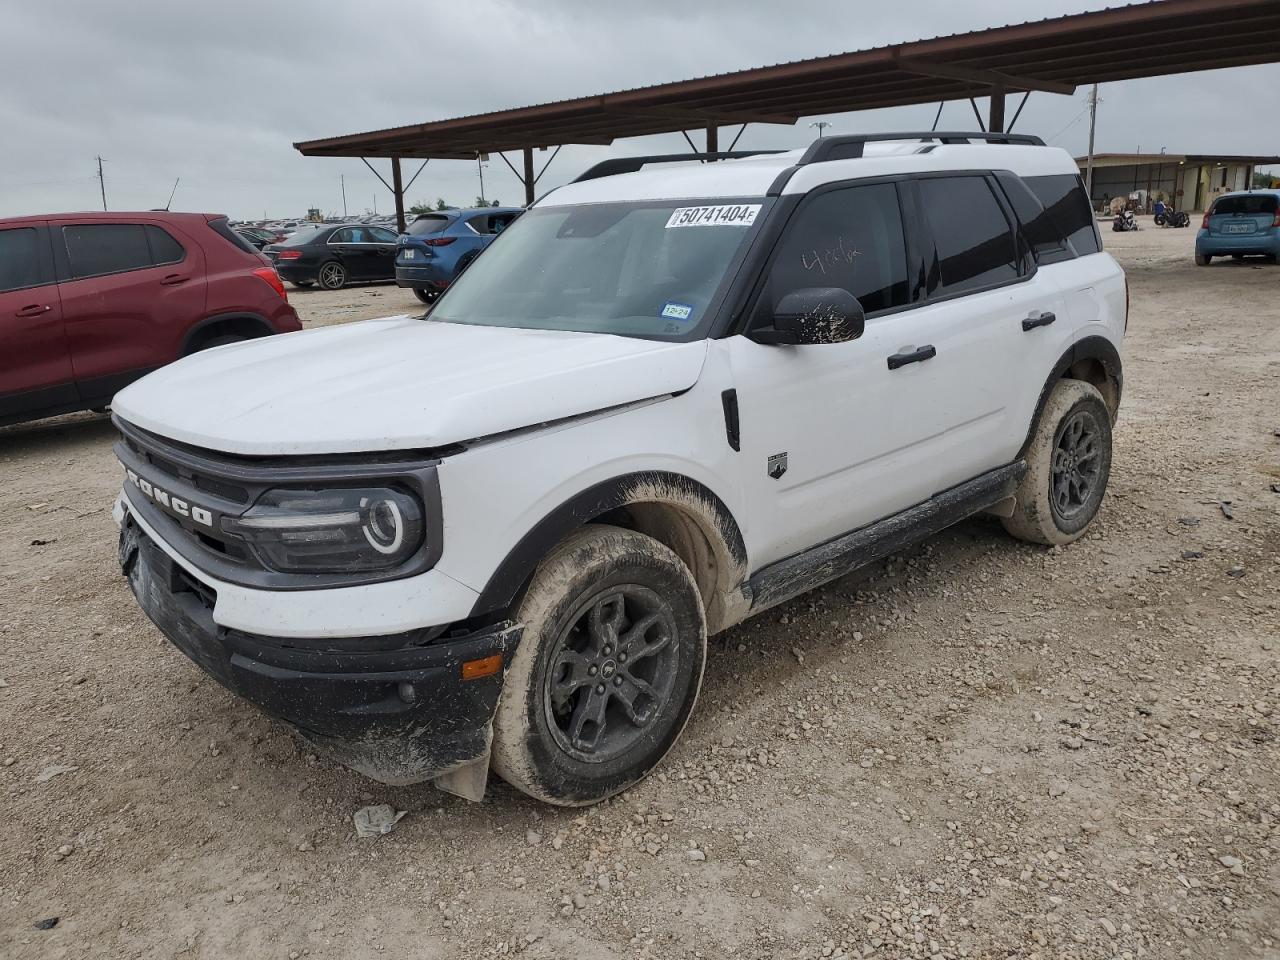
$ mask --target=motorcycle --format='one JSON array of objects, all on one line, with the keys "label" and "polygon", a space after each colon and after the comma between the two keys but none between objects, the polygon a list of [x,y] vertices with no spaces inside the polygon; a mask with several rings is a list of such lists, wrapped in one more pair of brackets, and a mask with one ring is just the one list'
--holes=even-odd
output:
[{"label": "motorcycle", "polygon": [[1170,207],[1161,214],[1156,214],[1154,218],[1154,223],[1158,226],[1167,226],[1177,228],[1187,227],[1190,223],[1190,215],[1183,211],[1177,211]]},{"label": "motorcycle", "polygon": [[1112,228],[1114,232],[1126,232],[1139,230],[1139,226],[1133,211],[1126,209],[1114,217]]}]

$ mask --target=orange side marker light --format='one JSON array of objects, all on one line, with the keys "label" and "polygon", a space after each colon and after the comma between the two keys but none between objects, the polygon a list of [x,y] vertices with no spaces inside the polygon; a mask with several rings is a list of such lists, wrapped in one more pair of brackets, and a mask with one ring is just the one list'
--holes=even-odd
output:
[{"label": "orange side marker light", "polygon": [[461,668],[461,676],[464,681],[482,678],[499,673],[502,668],[502,654],[495,654],[490,656],[463,662]]}]

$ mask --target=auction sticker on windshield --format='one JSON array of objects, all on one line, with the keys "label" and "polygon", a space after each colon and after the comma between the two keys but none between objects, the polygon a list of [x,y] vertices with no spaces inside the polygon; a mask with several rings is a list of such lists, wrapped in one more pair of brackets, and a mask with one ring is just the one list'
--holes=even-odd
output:
[{"label": "auction sticker on windshield", "polygon": [[666,224],[666,228],[715,225],[751,226],[761,208],[761,204],[731,204],[678,208],[674,210]]}]

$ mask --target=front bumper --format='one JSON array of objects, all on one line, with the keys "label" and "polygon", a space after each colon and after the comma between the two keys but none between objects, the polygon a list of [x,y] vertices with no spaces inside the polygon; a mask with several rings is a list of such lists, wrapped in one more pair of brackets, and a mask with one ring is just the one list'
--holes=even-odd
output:
[{"label": "front bumper", "polygon": [[[164,552],[130,515],[121,524],[119,555],[122,571],[144,612],[178,649],[218,682],[272,716],[289,723],[319,751],[366,776],[391,785],[431,780],[487,757],[507,657],[519,639],[520,628],[508,621],[458,636],[431,640],[434,631],[361,638],[302,640],[267,637],[219,627],[212,621],[213,592]],[[462,680],[463,663],[499,655],[502,666],[495,674]]]}]

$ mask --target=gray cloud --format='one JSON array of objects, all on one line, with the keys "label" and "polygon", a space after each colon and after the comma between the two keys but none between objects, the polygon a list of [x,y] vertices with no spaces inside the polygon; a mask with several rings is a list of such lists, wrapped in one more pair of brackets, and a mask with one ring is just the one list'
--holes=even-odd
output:
[{"label": "gray cloud", "polygon": [[[159,207],[180,176],[175,208],[225,212],[238,217],[298,215],[311,205],[340,212],[339,174],[345,175],[349,210],[391,209],[391,195],[358,160],[303,159],[290,146],[295,141],[536,103],[1099,8],[1095,0],[979,0],[967,3],[909,0],[891,6],[844,0],[693,0],[632,3],[544,0],[535,4],[485,0],[375,4],[313,0],[303,3],[106,3],[95,0],[6,5],[0,43],[0,216],[99,207],[94,156],[106,158],[108,201],[116,209]],[[1103,85],[1097,149],[1245,153],[1274,151],[1269,122],[1259,122],[1257,92],[1280,87],[1280,64]],[[1084,98],[1034,94],[1017,126],[1080,154],[1086,146]],[[685,148],[678,134],[563,149],[539,187],[556,186],[604,155]],[[410,200],[471,201],[478,189],[475,164],[432,160],[410,193]],[[831,117],[833,132],[929,126],[935,107],[925,105]],[[812,139],[807,117],[794,127],[751,126],[739,146],[799,146]],[[487,195],[518,203],[522,189],[496,156],[485,170]],[[947,104],[944,125],[969,127],[973,119],[967,102]]]}]

